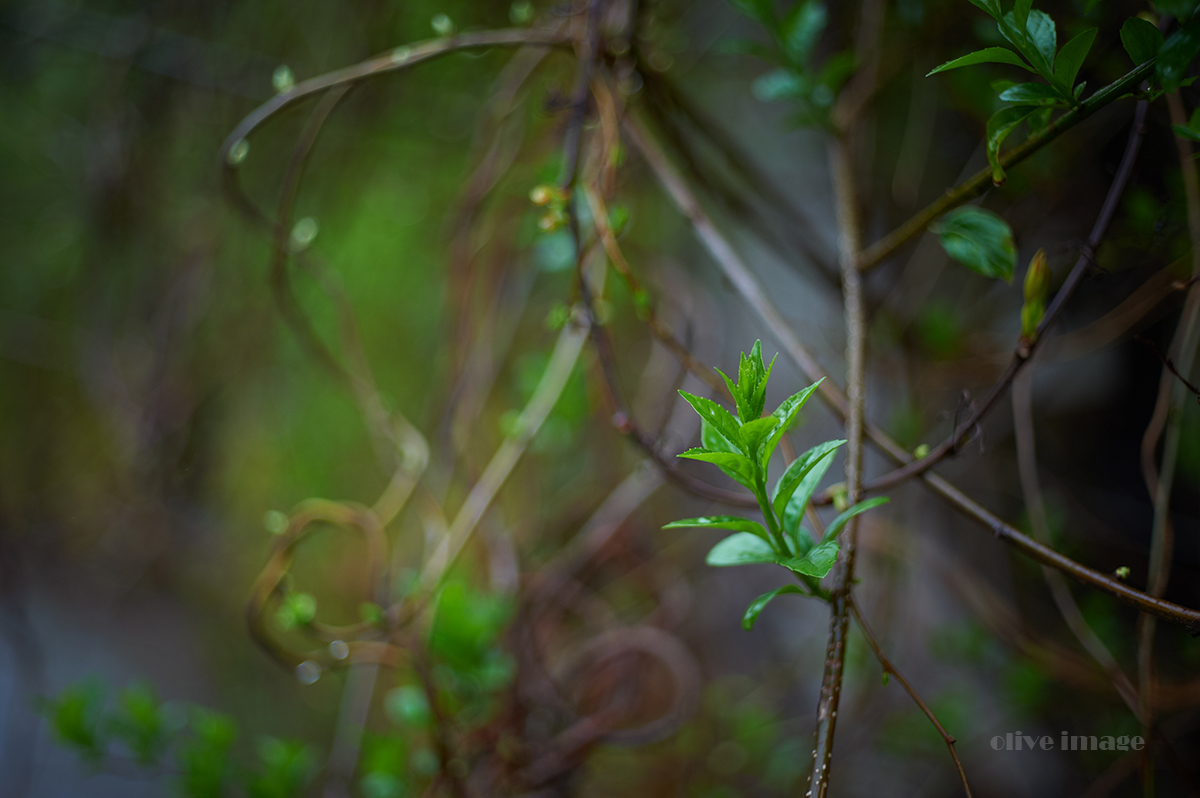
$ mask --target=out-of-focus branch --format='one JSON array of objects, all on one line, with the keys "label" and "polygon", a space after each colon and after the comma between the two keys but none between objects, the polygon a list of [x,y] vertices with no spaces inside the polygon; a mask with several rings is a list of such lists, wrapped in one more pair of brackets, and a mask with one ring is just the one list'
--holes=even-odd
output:
[{"label": "out-of-focus branch", "polygon": [[286,91],[281,92],[246,116],[228,136],[220,151],[220,157],[227,173],[235,170],[237,163],[231,163],[230,154],[235,146],[242,142],[260,125],[286,108],[305,98],[336,87],[351,85],[363,80],[406,69],[415,65],[459,50],[495,47],[519,47],[529,45],[564,47],[571,43],[571,38],[561,26],[540,29],[507,29],[461,33],[449,37],[419,42],[398,48],[355,65],[331,72],[299,83]]},{"label": "out-of-focus branch", "polygon": [[971,798],[972,793],[964,770],[955,747],[956,740],[945,728],[928,705],[908,681],[895,667],[885,654],[872,631],[864,619],[856,602],[851,595],[849,603],[854,616],[864,636],[883,669],[884,673],[896,678],[925,715],[936,728],[946,745],[961,779],[967,798]]},{"label": "out-of-focus branch", "polygon": [[[1148,593],[1159,598],[1165,594],[1169,578],[1174,539],[1170,516],[1170,501],[1179,448],[1184,403],[1189,385],[1185,376],[1190,371],[1200,339],[1200,283],[1193,283],[1188,291],[1182,316],[1172,341],[1169,355],[1177,358],[1181,373],[1177,381],[1174,369],[1164,362],[1155,410],[1142,441],[1142,470],[1154,507],[1148,575]],[[1141,615],[1138,624],[1138,664],[1139,686],[1148,741],[1153,740],[1155,724],[1153,711],[1155,617]],[[1188,230],[1193,246],[1193,280],[1200,275],[1200,185],[1189,141],[1176,134],[1176,143],[1182,171],[1187,207]],[[1186,115],[1178,93],[1168,95],[1168,107],[1173,124],[1186,125]],[[1142,761],[1144,790],[1148,796],[1153,794],[1153,769],[1149,744]],[[1155,469],[1154,453],[1161,436],[1164,441],[1161,468]]]},{"label": "out-of-focus branch", "polygon": [[[1050,545],[1050,534],[1043,496],[1037,473],[1036,440],[1032,415],[1032,370],[1026,370],[1014,380],[1012,392],[1013,412],[1019,475],[1026,507],[1034,537],[1044,544]],[[1061,572],[1043,565],[1042,572],[1056,606],[1071,632],[1083,647],[1107,673],[1119,695],[1133,714],[1141,719],[1142,713],[1136,688],[1103,642],[1088,624],[1073,597]]]}]

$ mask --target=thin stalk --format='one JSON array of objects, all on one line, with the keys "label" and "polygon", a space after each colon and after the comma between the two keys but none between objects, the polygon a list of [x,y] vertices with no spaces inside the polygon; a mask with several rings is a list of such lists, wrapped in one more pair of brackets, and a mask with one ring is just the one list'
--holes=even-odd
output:
[{"label": "thin stalk", "polygon": [[[1200,333],[1200,283],[1193,282],[1187,293],[1183,314],[1172,341],[1170,354],[1177,359],[1179,378],[1164,361],[1155,411],[1142,442],[1143,470],[1154,507],[1148,574],[1148,592],[1157,598],[1165,594],[1169,579],[1174,539],[1170,518],[1170,500],[1178,457],[1184,405],[1188,395],[1186,378],[1195,359]],[[1154,657],[1155,617],[1142,614],[1138,624],[1138,665],[1139,687],[1147,740],[1154,740],[1155,726],[1153,693],[1155,688]],[[1188,227],[1193,249],[1193,279],[1200,275],[1200,185],[1192,155],[1191,143],[1177,134],[1175,138],[1182,170],[1187,208]],[[1150,753],[1151,745],[1147,745],[1142,761],[1143,794],[1148,797],[1154,794],[1153,765]],[[1168,96],[1169,110],[1173,124],[1187,124],[1182,102],[1176,93]],[[1162,466],[1154,473],[1154,453],[1161,435],[1163,442]]]}]

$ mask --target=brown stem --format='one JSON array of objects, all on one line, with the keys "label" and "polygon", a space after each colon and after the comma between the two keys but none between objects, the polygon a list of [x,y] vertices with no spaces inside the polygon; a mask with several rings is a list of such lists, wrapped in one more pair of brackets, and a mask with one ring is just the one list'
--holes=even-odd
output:
[{"label": "brown stem", "polygon": [[972,793],[964,770],[955,747],[956,740],[945,728],[928,705],[902,674],[898,671],[885,654],[872,631],[865,621],[857,604],[851,595],[850,606],[859,627],[885,673],[895,678],[902,686],[941,735],[953,760],[963,785],[967,798],[972,798]]}]

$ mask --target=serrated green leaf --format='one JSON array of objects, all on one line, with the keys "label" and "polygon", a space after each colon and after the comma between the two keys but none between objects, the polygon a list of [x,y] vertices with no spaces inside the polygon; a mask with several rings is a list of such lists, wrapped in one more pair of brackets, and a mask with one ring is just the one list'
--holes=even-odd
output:
[{"label": "serrated green leaf", "polygon": [[819,579],[827,575],[836,562],[840,546],[836,540],[826,540],[812,548],[805,556],[785,560],[779,563],[796,573],[811,576]]},{"label": "serrated green leaf", "polygon": [[768,416],[745,423],[741,428],[741,443],[745,450],[752,458],[760,463],[765,470],[767,466],[767,460],[761,457],[761,450],[768,439],[779,425],[779,420],[773,416]]},{"label": "serrated green leaf", "polygon": [[[780,520],[785,533],[795,536],[800,526],[800,520],[808,503],[833,461],[833,452],[829,452],[825,457],[819,458],[813,467],[801,481],[795,489],[786,505],[784,512]],[[801,455],[799,459],[806,457],[819,446]]]},{"label": "serrated green leaf", "polygon": [[813,47],[827,23],[827,13],[824,4],[815,0],[804,0],[793,5],[780,21],[778,28],[779,39],[783,50],[797,67],[805,67],[811,59]]},{"label": "serrated green leaf", "polygon": [[760,457],[761,464],[766,467],[779,441],[786,432],[793,422],[797,414],[801,410],[813,393],[819,386],[824,378],[784,400],[771,415],[780,422],[767,440]]},{"label": "serrated green leaf", "polygon": [[775,563],[780,559],[769,543],[751,533],[739,532],[724,539],[711,549],[706,558],[706,563],[711,566],[720,567],[750,564]]},{"label": "serrated green leaf", "polygon": [[678,393],[691,405],[702,418],[710,423],[718,433],[731,443],[737,445],[740,440],[739,423],[724,407],[709,399],[691,394],[683,391]]},{"label": "serrated green leaf", "polygon": [[1090,28],[1078,34],[1064,45],[1057,55],[1054,67],[1054,75],[1065,87],[1070,88],[1074,87],[1078,73],[1093,43],[1098,29]]},{"label": "serrated green leaf", "polygon": [[1016,260],[1016,250],[1010,226],[999,216],[982,208],[966,206],[954,210],[946,214],[939,223],[938,232],[943,248],[955,260],[980,274],[1010,282]]},{"label": "serrated green leaf", "polygon": [[723,436],[706,420],[701,418],[701,440],[704,449],[712,451],[736,453],[740,453],[740,449],[733,443],[728,440]]},{"label": "serrated green leaf", "polygon": [[1061,96],[1053,87],[1040,83],[1019,83],[1006,89],[998,96],[1001,100],[1019,105],[1040,105],[1050,102],[1062,102]]},{"label": "serrated green leaf", "polygon": [[784,594],[793,594],[806,595],[805,591],[795,585],[789,584],[763,594],[756,598],[747,608],[742,620],[743,629],[747,631],[751,630],[765,606],[777,596]]},{"label": "serrated green leaf", "polygon": [[1006,179],[1006,175],[1002,166],[999,161],[1000,155],[1000,148],[1008,135],[1020,125],[1033,111],[1028,106],[1005,107],[998,111],[989,118],[986,130],[986,146],[987,156],[993,172],[993,182],[997,185],[1002,185]]},{"label": "serrated green leaf", "polygon": [[752,491],[756,490],[756,472],[754,463],[744,455],[736,453],[718,452],[713,452],[701,449],[692,449],[679,454],[678,457],[712,463],[720,466],[725,473]]},{"label": "serrated green leaf", "polygon": [[1135,65],[1139,65],[1155,57],[1164,43],[1164,36],[1157,26],[1139,17],[1131,17],[1125,21],[1120,31],[1120,35],[1123,46]]},{"label": "serrated green leaf", "polygon": [[769,543],[769,536],[765,528],[760,524],[751,520],[735,516],[719,515],[678,520],[665,525],[662,529],[691,528],[715,528],[726,529],[739,532],[747,532],[756,536]]},{"label": "serrated green leaf", "polygon": [[1159,50],[1156,66],[1156,74],[1164,89],[1172,91],[1180,87],[1192,62],[1200,52],[1200,19],[1195,19],[1178,29],[1166,40]]},{"label": "serrated green leaf", "polygon": [[837,516],[827,528],[823,542],[836,538],[851,518],[875,507],[888,503],[890,499],[886,497],[877,497],[857,503]]},{"label": "serrated green leaf", "polygon": [[777,517],[783,518],[788,504],[797,489],[812,470],[824,459],[830,459],[838,447],[847,441],[841,440],[834,440],[819,445],[807,451],[795,459],[776,483],[772,496],[772,506]]},{"label": "serrated green leaf", "polygon": [[952,60],[937,67],[928,73],[926,77],[948,70],[984,63],[1002,63],[1017,66],[1031,72],[1035,71],[1027,64],[1013,51],[1003,47],[989,47]]}]

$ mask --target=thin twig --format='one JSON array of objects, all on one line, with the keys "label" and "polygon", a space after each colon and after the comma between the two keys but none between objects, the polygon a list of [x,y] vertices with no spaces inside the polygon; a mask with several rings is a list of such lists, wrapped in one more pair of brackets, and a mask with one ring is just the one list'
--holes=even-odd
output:
[{"label": "thin twig", "polygon": [[[1186,378],[1163,358],[1164,363],[1155,410],[1142,441],[1142,467],[1154,507],[1148,573],[1148,592],[1157,598],[1165,594],[1170,574],[1174,540],[1170,516],[1170,501],[1179,449],[1186,387],[1193,388]],[[1147,740],[1152,741],[1155,735],[1155,720],[1153,711],[1155,618],[1143,614],[1138,621],[1138,676]],[[1189,232],[1193,247],[1193,278],[1200,277],[1200,183],[1192,157],[1192,143],[1177,134],[1175,138],[1183,175]],[[1190,370],[1200,339],[1200,284],[1193,284],[1188,290],[1182,317],[1173,338],[1170,351],[1178,357],[1184,372]],[[1143,789],[1147,796],[1153,796],[1153,766],[1149,743],[1142,759]],[[1179,94],[1169,94],[1168,105],[1173,124],[1186,124],[1185,112]],[[1156,472],[1153,455],[1160,437],[1164,440],[1161,466]]]},{"label": "thin twig", "polygon": [[[861,274],[855,263],[861,244],[861,228],[855,179],[850,159],[850,141],[839,137],[830,142],[830,152],[839,231],[839,263],[842,274],[847,334],[847,394],[846,435],[848,442],[845,469],[846,490],[851,504],[859,500],[861,493],[865,396],[865,363],[866,323]],[[828,788],[835,730],[842,686],[850,599],[850,587],[854,578],[858,518],[853,518],[847,526],[844,536],[843,557],[835,576],[831,599],[831,615],[821,690],[818,704],[813,758],[808,795],[824,798]]]},{"label": "thin twig", "polygon": [[906,678],[899,672],[885,654],[872,631],[865,621],[856,601],[850,595],[849,604],[854,616],[864,636],[879,662],[885,674],[889,674],[898,681],[941,735],[953,760],[963,785],[967,798],[972,798],[972,793],[963,767],[955,747],[956,739],[948,732],[932,710]]},{"label": "thin twig", "polygon": [[[1012,391],[1013,413],[1019,475],[1028,516],[1034,536],[1043,543],[1050,544],[1050,532],[1041,488],[1037,473],[1036,439],[1032,418],[1031,399],[1033,376],[1032,370],[1027,370],[1014,380]],[[1113,655],[1087,622],[1070,592],[1064,576],[1058,571],[1043,565],[1042,572],[1058,610],[1075,638],[1108,675],[1115,689],[1132,713],[1141,720],[1142,713],[1136,689]]]}]

